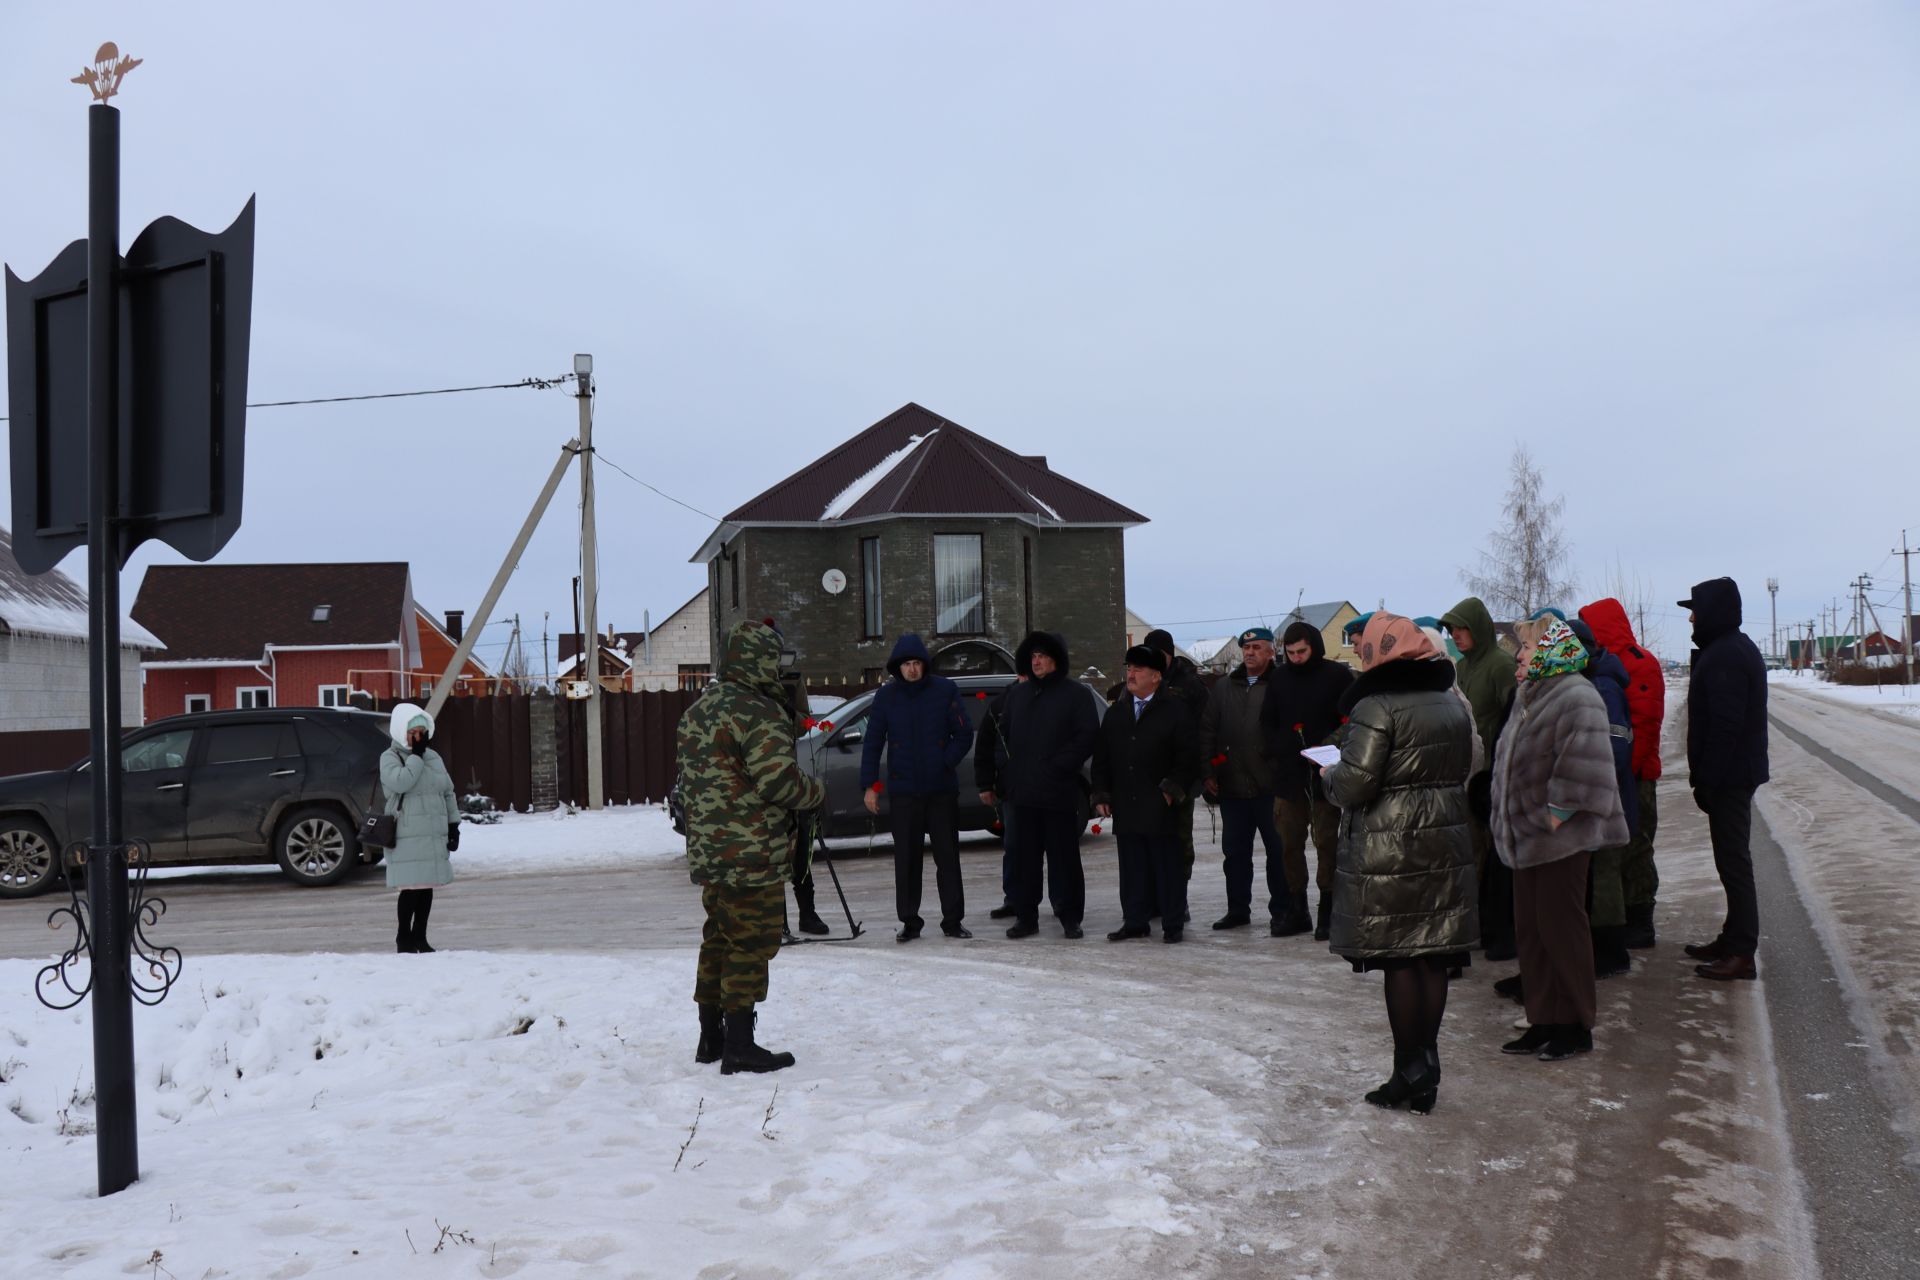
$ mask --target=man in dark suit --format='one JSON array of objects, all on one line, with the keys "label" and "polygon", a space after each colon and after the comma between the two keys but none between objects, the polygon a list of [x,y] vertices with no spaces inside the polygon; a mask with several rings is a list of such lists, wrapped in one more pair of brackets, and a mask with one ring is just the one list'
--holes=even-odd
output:
[{"label": "man in dark suit", "polygon": [[1135,645],[1125,656],[1125,691],[1109,708],[1095,742],[1093,758],[1093,799],[1097,813],[1113,818],[1119,864],[1123,927],[1106,935],[1110,942],[1150,936],[1149,919],[1156,902],[1162,910],[1164,942],[1181,941],[1186,911],[1187,883],[1176,819],[1184,802],[1189,801],[1199,770],[1196,723],[1184,701],[1161,690],[1167,659],[1158,649]]}]

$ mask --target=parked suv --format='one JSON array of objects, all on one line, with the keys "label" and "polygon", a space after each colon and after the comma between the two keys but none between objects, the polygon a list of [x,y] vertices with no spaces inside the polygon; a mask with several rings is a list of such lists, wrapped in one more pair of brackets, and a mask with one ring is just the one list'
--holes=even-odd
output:
[{"label": "parked suv", "polygon": [[[378,757],[389,744],[387,716],[358,710],[267,708],[186,715],[165,719],[131,732],[122,740],[123,834],[149,842],[154,865],[216,865],[278,863],[295,882],[307,886],[331,885],[380,852],[359,846],[357,827],[378,796]],[[26,897],[58,881],[57,856],[92,836],[92,769],[88,760],[61,770],[0,778],[0,897]]]},{"label": "parked suv", "polygon": [[[862,836],[875,829],[884,836],[889,829],[884,813],[877,821],[865,808],[860,785],[861,749],[874,692],[868,691],[838,706],[827,718],[832,728],[818,728],[800,736],[794,745],[800,770],[823,780],[826,786],[825,835],[832,837]],[[995,810],[981,803],[974,781],[972,748],[959,766],[958,830],[999,830]],[[976,734],[992,700],[1016,679],[1011,674],[952,677]],[[674,829],[684,834],[685,829],[677,778],[668,802]],[[1090,773],[1083,764],[1080,816],[1083,827],[1089,815]],[[1079,686],[1103,718],[1108,705],[1090,685]]]}]

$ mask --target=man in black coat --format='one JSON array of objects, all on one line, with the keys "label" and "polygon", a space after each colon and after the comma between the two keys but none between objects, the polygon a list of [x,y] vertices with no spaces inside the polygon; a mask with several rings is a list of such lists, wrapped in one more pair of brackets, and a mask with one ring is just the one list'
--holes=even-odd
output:
[{"label": "man in black coat", "polygon": [[[993,920],[1017,917],[1016,864],[1014,829],[1015,821],[1012,806],[1004,802],[1000,780],[1006,765],[1006,754],[1000,727],[1003,722],[1008,698],[1015,685],[1008,685],[991,699],[977,731],[974,750],[975,782],[981,802],[997,812],[1003,849],[1002,871],[1003,903],[988,913]],[[1023,684],[1031,678],[1024,660],[1016,660],[1016,684]]]},{"label": "man in black coat", "polygon": [[1163,941],[1170,943],[1181,941],[1186,910],[1186,878],[1174,819],[1182,802],[1190,798],[1199,767],[1196,724],[1184,701],[1166,692],[1162,679],[1167,658],[1159,649],[1135,645],[1125,655],[1125,691],[1107,711],[1093,750],[1093,802],[1099,815],[1112,817],[1119,863],[1123,927],[1106,935],[1109,942],[1150,935],[1149,919],[1157,903],[1163,913]]},{"label": "man in black coat", "polygon": [[1688,701],[1687,745],[1690,780],[1697,806],[1707,815],[1715,865],[1727,896],[1727,915],[1719,936],[1711,943],[1686,945],[1686,954],[1703,962],[1695,967],[1698,975],[1715,980],[1753,980],[1759,928],[1757,900],[1750,846],[1753,796],[1757,787],[1769,781],[1766,670],[1756,644],[1741,631],[1742,603],[1736,582],[1724,577],[1697,584],[1681,605],[1689,609],[1695,643]]},{"label": "man in black coat", "polygon": [[[1339,728],[1341,699],[1355,679],[1347,665],[1327,658],[1321,630],[1304,621],[1296,621],[1282,634],[1282,662],[1276,664],[1271,687],[1262,709],[1262,725],[1267,734],[1275,772],[1275,820],[1283,845],[1283,869],[1293,900],[1290,910],[1271,924],[1273,936],[1293,936],[1310,931],[1321,941],[1329,938],[1340,811],[1321,792],[1318,767],[1299,754],[1304,747],[1325,745]],[[1316,853],[1315,882],[1319,888],[1318,919],[1308,916],[1306,845],[1310,834]]]},{"label": "man in black coat", "polygon": [[1010,690],[1000,728],[1007,758],[1001,779],[1014,819],[1017,922],[1006,931],[1009,938],[1025,938],[1037,932],[1044,863],[1046,891],[1067,938],[1081,938],[1086,889],[1079,849],[1083,796],[1080,769],[1091,754],[1100,722],[1093,699],[1082,685],[1068,677],[1068,651],[1061,636],[1035,631],[1022,642],[1015,658],[1031,671],[1031,679]]},{"label": "man in black coat", "polygon": [[[1192,716],[1196,729],[1205,710],[1209,694],[1208,687],[1192,660],[1179,654],[1169,631],[1157,629],[1147,634],[1143,642],[1145,646],[1159,651],[1166,657],[1167,665],[1161,685],[1161,693],[1183,702]],[[1183,875],[1190,882],[1194,860],[1193,838],[1195,801],[1191,791],[1185,800],[1176,805],[1172,817],[1181,848]]]}]

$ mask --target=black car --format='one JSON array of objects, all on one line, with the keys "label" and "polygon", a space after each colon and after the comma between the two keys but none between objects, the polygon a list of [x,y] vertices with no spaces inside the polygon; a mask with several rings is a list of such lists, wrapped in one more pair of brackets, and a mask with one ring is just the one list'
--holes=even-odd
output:
[{"label": "black car", "polygon": [[[149,842],[154,865],[216,865],[277,863],[296,883],[313,886],[332,884],[380,852],[362,848],[355,833],[377,796],[379,755],[390,745],[386,715],[345,709],[264,708],[182,715],[132,731],[122,741],[124,836]],[[92,774],[89,760],[61,770],[0,778],[0,897],[23,897],[45,890],[59,878],[57,855],[92,836]]]},{"label": "black car", "polygon": [[[801,771],[820,778],[826,783],[825,835],[836,838],[861,836],[875,830],[884,837],[890,831],[884,811],[877,819],[866,810],[860,784],[861,752],[866,721],[875,693],[871,690],[845,702],[826,717],[826,724],[797,738],[796,755]],[[963,830],[998,831],[997,813],[980,801],[974,782],[972,749],[959,766],[958,829]],[[1016,679],[1011,675],[949,676],[959,688],[962,702],[976,733],[993,699]],[[668,802],[675,831],[685,832],[677,780]],[[1090,685],[1081,685],[1100,717],[1106,715],[1107,703]],[[1083,797],[1090,788],[1089,769],[1083,764],[1082,824],[1089,814]]]}]

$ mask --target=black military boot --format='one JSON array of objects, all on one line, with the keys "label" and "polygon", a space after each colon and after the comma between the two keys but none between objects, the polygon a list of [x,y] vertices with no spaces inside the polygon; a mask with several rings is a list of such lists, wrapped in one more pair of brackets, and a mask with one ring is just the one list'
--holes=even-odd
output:
[{"label": "black military boot", "polygon": [[1288,904],[1280,916],[1273,918],[1270,924],[1270,937],[1290,937],[1311,932],[1315,924],[1306,907],[1306,897],[1303,893],[1288,895]]},{"label": "black military boot", "polygon": [[814,889],[810,879],[806,883],[794,886],[794,895],[799,917],[799,929],[801,933],[815,936],[829,934],[829,926],[817,915]]},{"label": "black military boot", "polygon": [[1332,895],[1324,892],[1319,898],[1317,915],[1313,936],[1314,940],[1324,942],[1330,940],[1330,923],[1332,903]]},{"label": "black military boot", "polygon": [[1624,946],[1630,949],[1646,949],[1657,945],[1653,919],[1654,903],[1649,902],[1642,904],[1629,904],[1626,909],[1627,922]]},{"label": "black military boot", "polygon": [[728,1075],[739,1072],[760,1073],[775,1071],[793,1066],[796,1060],[791,1053],[770,1051],[755,1043],[754,1032],[757,1015],[753,1009],[729,1012],[724,1018],[725,1040],[721,1061],[721,1074]]},{"label": "black military boot", "polygon": [[695,1057],[696,1063],[707,1064],[719,1061],[723,1056],[725,1035],[723,1011],[720,1007],[701,1003],[698,1007],[700,1026],[700,1033]]}]

